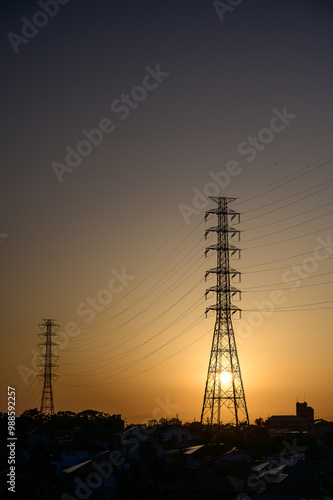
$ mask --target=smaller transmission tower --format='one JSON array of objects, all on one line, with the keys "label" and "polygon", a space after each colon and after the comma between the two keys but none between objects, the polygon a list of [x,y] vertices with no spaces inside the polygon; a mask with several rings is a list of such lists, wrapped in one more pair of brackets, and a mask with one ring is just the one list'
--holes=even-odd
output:
[{"label": "smaller transmission tower", "polygon": [[43,319],[43,323],[38,325],[42,332],[38,334],[42,342],[38,344],[45,352],[39,356],[43,362],[43,363],[38,366],[42,371],[38,376],[39,378],[44,380],[40,410],[41,412],[53,415],[54,413],[53,393],[52,386],[52,380],[56,380],[59,376],[53,373],[58,367],[58,365],[52,362],[55,361],[60,357],[52,353],[55,348],[59,345],[55,342],[59,336],[55,331],[60,327],[51,319]]},{"label": "smaller transmission tower", "polygon": [[239,222],[240,214],[228,207],[236,198],[216,197],[210,197],[218,206],[206,212],[205,221],[209,215],[217,215],[217,225],[206,230],[205,237],[211,232],[217,234],[217,243],[206,247],[206,256],[209,251],[215,251],[217,256],[217,267],[207,271],[205,277],[211,274],[216,275],[216,285],[206,289],[206,295],[212,291],[216,297],[216,303],[206,309],[206,313],[214,310],[216,317],[203,404],[201,418],[201,423],[216,424],[222,423],[222,413],[225,412],[223,423],[229,423],[237,426],[242,423],[249,424],[248,414],[232,322],[232,316],[236,313],[241,313],[240,309],[232,304],[232,297],[238,296],[240,298],[241,292],[232,285],[231,281],[236,277],[240,277],[240,273],[228,265],[230,255],[240,256],[240,249],[231,244],[229,240],[236,236],[240,238],[240,231],[230,226],[228,222]]}]

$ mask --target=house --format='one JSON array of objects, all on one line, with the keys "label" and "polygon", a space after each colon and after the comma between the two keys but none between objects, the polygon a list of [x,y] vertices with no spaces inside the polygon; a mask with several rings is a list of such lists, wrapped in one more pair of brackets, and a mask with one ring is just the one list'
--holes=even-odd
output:
[{"label": "house", "polygon": [[140,459],[140,452],[149,439],[151,434],[154,429],[146,426],[145,424],[141,425],[133,425],[128,427],[122,434],[120,438],[122,453],[125,457]]},{"label": "house", "polygon": [[100,444],[89,441],[83,438],[78,438],[76,439],[72,439],[61,442],[55,447],[50,457],[50,462],[55,468],[55,473],[56,477],[63,475],[63,469],[71,467],[81,463],[85,460],[93,458],[105,450],[106,448]]},{"label": "house", "polygon": [[34,429],[27,434],[27,444],[30,451],[38,445],[42,445],[46,448],[48,448],[57,442],[57,430],[51,426],[46,424],[41,426]]},{"label": "house", "polygon": [[248,453],[243,452],[239,450],[235,447],[233,447],[230,451],[226,452],[218,461],[244,461],[242,462],[248,461],[252,458],[251,457]]},{"label": "house", "polygon": [[156,449],[156,457],[159,459],[164,459],[169,462],[178,462],[187,476],[194,475],[195,471],[200,471],[206,474],[213,474],[217,471],[221,461],[248,461],[251,456],[239,451],[236,447],[230,448],[223,444],[217,445],[207,445],[203,444],[194,446],[189,446],[185,448],[165,449],[154,441],[154,445]]},{"label": "house", "polygon": [[112,451],[106,450],[96,456],[71,467],[66,468],[63,470],[67,487],[67,491],[76,498],[106,498],[110,500],[115,500],[118,498],[116,490],[118,483],[116,472],[118,467],[127,469],[124,457],[122,457],[121,452],[116,450]]}]

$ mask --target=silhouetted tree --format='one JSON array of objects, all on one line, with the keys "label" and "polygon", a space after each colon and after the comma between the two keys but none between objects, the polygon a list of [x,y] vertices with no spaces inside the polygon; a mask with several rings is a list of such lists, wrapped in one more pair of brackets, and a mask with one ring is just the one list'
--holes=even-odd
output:
[{"label": "silhouetted tree", "polygon": [[36,408],[31,409],[24,410],[20,415],[17,420],[19,429],[23,431],[28,431],[33,429],[41,425],[50,421],[50,416],[41,412]]},{"label": "silhouetted tree", "polygon": [[77,424],[76,413],[71,411],[59,411],[51,417],[51,422],[54,427],[58,429],[70,429],[76,426]]}]

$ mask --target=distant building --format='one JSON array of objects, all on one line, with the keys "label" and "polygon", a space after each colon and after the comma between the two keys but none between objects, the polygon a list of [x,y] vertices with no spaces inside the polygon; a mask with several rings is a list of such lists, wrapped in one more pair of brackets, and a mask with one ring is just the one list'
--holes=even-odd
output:
[{"label": "distant building", "polygon": [[296,416],[301,419],[302,419],[311,426],[314,422],[314,411],[312,407],[308,407],[306,402],[302,403],[297,402],[296,405]]},{"label": "distant building", "polygon": [[267,420],[268,426],[270,430],[288,430],[292,431],[296,430],[300,431],[304,430],[308,430],[313,425],[314,421],[314,412],[313,408],[308,406],[306,402],[302,403],[296,402],[296,415],[276,415],[272,416]]}]

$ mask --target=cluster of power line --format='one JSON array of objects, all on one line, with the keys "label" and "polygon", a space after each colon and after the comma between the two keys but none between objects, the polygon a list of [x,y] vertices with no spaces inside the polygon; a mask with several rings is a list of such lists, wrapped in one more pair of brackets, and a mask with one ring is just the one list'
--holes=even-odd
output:
[{"label": "cluster of power line", "polygon": [[[186,345],[176,347],[176,341],[183,338],[204,320],[203,278],[195,279],[208,268],[203,253],[203,215],[184,238],[188,226],[182,224],[135,270],[135,274],[150,265],[151,260],[163,254],[166,244],[174,247],[153,269],[109,305],[90,323],[80,320],[73,312],[56,319],[62,325],[69,319],[75,320],[80,329],[80,335],[71,339],[64,351],[61,365],[59,385],[65,387],[97,387],[123,381],[149,371],[181,353],[210,333],[211,329],[204,327],[204,332],[195,338],[187,339]],[[280,244],[332,229],[330,225],[296,235],[288,238],[280,237],[281,233],[318,221],[332,214],[332,209],[313,217],[314,212],[330,206],[333,202],[327,202],[305,211],[299,210],[295,214],[278,218],[279,211],[294,206],[306,199],[314,199],[316,195],[328,192],[333,186],[333,177],[306,189],[298,189],[299,180],[324,168],[333,161],[333,152],[323,157],[244,196],[237,199],[235,206],[237,210],[251,202],[256,208],[246,208],[243,222],[245,238],[242,242],[242,251]],[[290,268],[289,264],[275,267],[276,262],[286,262],[314,253],[312,248],[307,251],[239,268],[244,275],[263,273],[265,276],[272,272]],[[26,390],[21,391],[22,403],[31,406],[31,400],[39,401],[41,387],[37,377],[29,374],[26,387],[21,372],[13,375],[11,383]],[[275,312],[283,312],[332,309],[333,301],[316,301],[275,308]],[[31,336],[22,348],[22,361],[18,364],[32,371],[36,371],[36,363],[31,363],[33,355],[30,350],[38,351],[36,336]],[[241,290],[247,294],[275,290],[276,285],[283,290],[291,288],[282,280],[246,287]],[[240,181],[234,187],[270,169],[318,139],[323,133],[283,158]],[[260,204],[260,198],[270,193],[279,192],[286,186],[295,186],[291,195],[280,196],[278,200]],[[333,282],[329,280],[312,283],[307,280],[330,275],[332,271],[298,279],[303,280],[302,288],[324,286]],[[272,213],[278,214],[276,220],[248,227],[248,223]],[[274,230],[273,226],[305,216],[305,220]],[[272,231],[247,239],[247,234],[268,226]],[[154,362],[153,356],[173,345],[173,351],[168,350],[164,358]],[[75,361],[68,361],[69,356],[80,357]],[[274,241],[266,242],[265,237],[273,237]],[[258,214],[247,218],[253,211]],[[147,338],[147,331],[154,332]],[[255,309],[244,309],[245,313]],[[191,306],[186,305],[191,298]],[[247,245],[255,241],[256,245]]]}]

